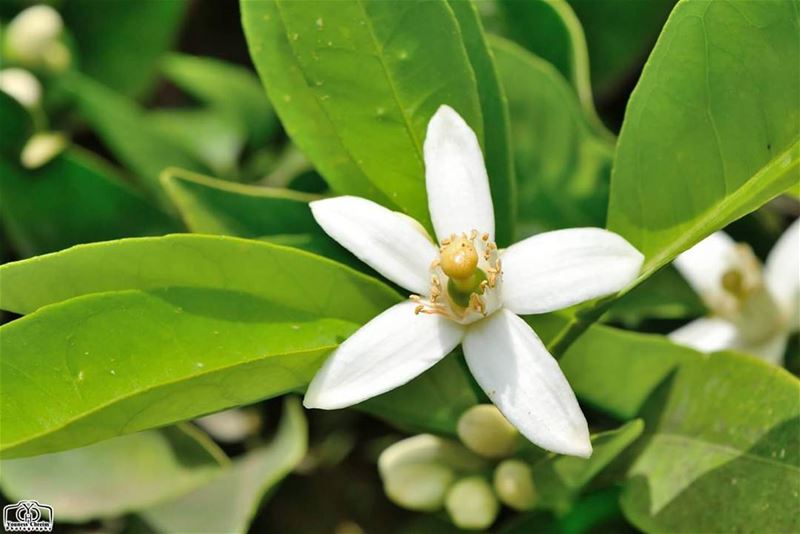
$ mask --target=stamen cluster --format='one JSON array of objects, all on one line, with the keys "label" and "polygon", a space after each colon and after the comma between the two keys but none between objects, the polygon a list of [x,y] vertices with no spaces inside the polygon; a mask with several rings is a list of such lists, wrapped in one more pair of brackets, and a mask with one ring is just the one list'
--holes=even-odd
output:
[{"label": "stamen cluster", "polygon": [[438,314],[463,324],[468,324],[488,315],[500,307],[499,286],[502,276],[502,268],[496,243],[492,242],[488,233],[479,234],[474,228],[470,233],[454,234],[442,241],[439,248],[440,256],[430,265],[431,279],[431,288],[427,300],[419,295],[410,295],[411,300],[418,303],[414,313]]}]

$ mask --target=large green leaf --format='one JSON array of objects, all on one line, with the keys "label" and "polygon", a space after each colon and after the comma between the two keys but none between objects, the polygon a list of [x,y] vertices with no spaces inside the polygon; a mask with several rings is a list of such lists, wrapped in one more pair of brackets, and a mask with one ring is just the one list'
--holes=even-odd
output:
[{"label": "large green leaf", "polygon": [[50,252],[77,244],[126,237],[168,233],[178,229],[178,224],[143,198],[140,194],[114,175],[113,170],[92,155],[77,148],[71,148],[44,166],[34,170],[23,169],[17,165],[0,160],[0,195],[4,204],[0,214],[10,240],[19,255],[28,256]]},{"label": "large green leaf", "polygon": [[643,64],[676,0],[650,0],[646,1],[616,0],[568,0],[584,30],[589,53],[592,87],[599,98],[607,98]]},{"label": "large green leaf", "polygon": [[257,237],[280,234],[305,234],[322,232],[312,216],[307,203],[317,197],[284,189],[250,186],[213,179],[181,169],[170,168],[162,176],[163,184],[191,232],[248,237]]},{"label": "large green leaf", "polygon": [[170,54],[163,60],[162,69],[167,77],[184,90],[214,109],[227,115],[238,122],[242,128],[250,133],[250,145],[256,147],[263,145],[276,128],[277,122],[273,109],[256,75],[246,68],[215,59],[178,54]]},{"label": "large green leaf", "polygon": [[100,2],[93,0],[68,0],[61,11],[66,25],[75,39],[79,54],[78,64],[83,72],[122,93],[135,96],[147,90],[155,80],[155,71],[159,57],[169,49],[176,38],[187,4],[185,0],[119,0]]},{"label": "large green leaf", "polygon": [[[484,128],[477,83],[460,32],[458,21],[445,0],[397,2],[374,0],[318,1],[296,2],[279,0],[267,2],[242,2],[243,20],[252,56],[277,111],[290,135],[330,182],[334,190],[366,196],[385,203],[387,198],[404,212],[427,224],[429,220],[425,192],[422,147],[428,120],[442,103],[454,107],[483,139]],[[349,171],[356,166],[358,175]]]},{"label": "large green leaf", "polygon": [[120,161],[133,172],[150,193],[169,205],[159,182],[159,175],[166,167],[175,166],[200,171],[206,170],[184,147],[181,142],[166,135],[154,124],[147,120],[145,113],[133,101],[86,77],[74,73],[59,79],[78,107],[82,117],[87,120],[105,144]]},{"label": "large green leaf", "polygon": [[163,237],[130,239],[79,246],[63,251],[0,266],[0,308],[19,313],[29,313],[43,306],[86,294],[131,289],[147,290],[166,287],[205,288],[241,292],[273,303],[322,316],[363,323],[400,300],[400,296],[382,283],[342,265],[295,249],[256,241],[228,237],[195,235],[173,235]]},{"label": "large green leaf", "polygon": [[697,356],[685,363],[661,386],[644,413],[647,422],[646,445],[631,468],[622,501],[624,513],[640,529],[650,532],[793,532],[800,530],[797,483],[800,473],[800,382],[784,370],[747,356],[719,352],[708,357]]},{"label": "large green leaf", "polygon": [[800,83],[800,17],[795,0],[768,0],[757,2],[683,0],[676,6],[647,64],[627,108],[612,174],[608,227],[624,236],[647,256],[641,280],[707,235],[751,211],[796,183],[800,165]]},{"label": "large green leaf", "polygon": [[515,44],[494,36],[491,42],[496,61],[508,98],[513,135],[513,148],[518,178],[518,209],[522,235],[529,235],[542,230],[580,226],[603,226],[608,195],[608,177],[614,147],[593,134],[574,93],[565,80],[554,67]]},{"label": "large green leaf", "polygon": [[311,252],[348,265],[371,275],[377,274],[324,233],[311,215],[308,202],[319,197],[290,190],[237,184],[207,177],[179,169],[171,168],[162,173],[162,181],[166,190],[191,232],[254,238]]},{"label": "large green leaf", "polygon": [[206,437],[189,425],[179,425],[119,437],[77,449],[27,458],[3,461],[1,487],[6,497],[13,500],[35,497],[54,508],[58,522],[84,522],[92,519],[118,516],[188,492],[207,482],[222,471],[221,467],[228,464],[227,457]]},{"label": "large green leaf", "polygon": [[308,85],[290,45],[281,17],[274,1],[256,2],[241,1],[241,7],[243,24],[251,56],[272,103],[286,130],[300,148],[312,158],[316,167],[336,191],[370,198],[388,206],[397,206],[373,184],[343,144],[332,122],[328,118],[314,92]]},{"label": "large green leaf", "polygon": [[0,403],[2,412],[0,448],[4,457],[28,456],[78,447],[115,436],[161,426],[238,405],[250,403],[306,386],[328,353],[357,328],[357,324],[306,311],[233,290],[176,287],[149,291],[130,290],[89,295],[50,306],[1,327],[0,385],[3,393]]},{"label": "large green leaf", "polygon": [[142,512],[143,518],[160,532],[205,533],[210,532],[245,533],[265,496],[302,460],[307,448],[307,424],[298,401],[290,398],[285,404],[284,411],[276,436],[268,446],[254,450],[235,460],[230,468],[204,486],[175,500],[160,504]]},{"label": "large green leaf", "polygon": [[464,44],[476,78],[484,124],[485,143],[485,157],[488,174],[491,178],[491,190],[496,221],[497,233],[496,240],[501,246],[511,244],[517,207],[515,203],[515,180],[510,135],[510,121],[505,92],[487,42],[475,3],[471,0],[447,0],[457,19]]}]

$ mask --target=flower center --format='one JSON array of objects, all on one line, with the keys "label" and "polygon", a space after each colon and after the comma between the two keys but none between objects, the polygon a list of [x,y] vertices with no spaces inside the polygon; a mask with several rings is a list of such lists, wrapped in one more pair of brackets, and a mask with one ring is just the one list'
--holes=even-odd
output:
[{"label": "flower center", "polygon": [[429,299],[413,294],[410,298],[418,303],[416,313],[440,314],[460,323],[469,323],[484,317],[499,308],[500,304],[498,286],[501,276],[501,267],[496,244],[489,241],[489,234],[479,235],[478,230],[472,230],[469,234],[453,235],[442,241],[440,248],[440,257],[431,264],[431,287]]},{"label": "flower center", "polygon": [[779,307],[765,285],[760,263],[747,245],[738,245],[731,260],[732,266],[722,274],[720,285],[723,291],[715,298],[711,299],[710,306],[715,314],[728,320],[737,325],[740,337],[749,342],[757,342],[768,338],[784,327],[785,320]]}]

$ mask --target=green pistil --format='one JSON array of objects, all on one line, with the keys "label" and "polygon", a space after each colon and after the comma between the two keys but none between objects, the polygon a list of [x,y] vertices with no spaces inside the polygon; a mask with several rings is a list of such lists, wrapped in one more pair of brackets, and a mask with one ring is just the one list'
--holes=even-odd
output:
[{"label": "green pistil", "polygon": [[453,303],[463,308],[468,307],[471,295],[475,293],[479,295],[483,292],[480,285],[483,281],[487,279],[486,274],[480,269],[476,269],[470,277],[463,279],[449,278],[447,286],[448,294]]}]

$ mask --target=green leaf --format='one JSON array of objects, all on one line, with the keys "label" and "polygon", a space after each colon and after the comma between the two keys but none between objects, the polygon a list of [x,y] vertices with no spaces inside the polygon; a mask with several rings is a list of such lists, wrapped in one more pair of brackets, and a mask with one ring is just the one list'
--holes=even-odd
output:
[{"label": "green leaf", "polygon": [[580,226],[603,226],[608,195],[608,178],[613,147],[593,134],[575,95],[564,78],[551,65],[509,41],[494,36],[490,41],[508,99],[512,120],[514,154],[518,177],[518,209],[522,235],[526,236],[544,230]]},{"label": "green leaf", "polygon": [[786,371],[753,358],[732,353],[717,353],[707,357],[696,355],[661,385],[644,412],[647,423],[646,444],[630,470],[622,501],[624,513],[636,527],[649,532],[797,532],[800,527],[800,517],[797,513],[797,481],[800,474],[800,382]]},{"label": "green leaf", "polygon": [[710,233],[747,214],[796,183],[800,161],[800,106],[800,23],[795,0],[753,2],[684,0],[678,3],[662,33],[628,105],[612,174],[608,228],[624,236],[647,256],[640,281]]},{"label": "green leaf", "polygon": [[541,497],[539,507],[552,509],[558,514],[566,513],[578,495],[597,475],[607,467],[628,447],[639,438],[645,428],[642,420],[637,419],[627,423],[618,429],[599,433],[592,436],[593,454],[587,459],[570,456],[551,455],[533,465],[533,472],[535,485]]},{"label": "green leaf", "polygon": [[[397,2],[365,0],[289,2],[282,0],[266,2],[241,2],[243,20],[251,54],[278,113],[291,137],[338,192],[365,196],[386,204],[385,198],[406,213],[429,226],[425,189],[422,147],[428,121],[438,107],[446,102],[458,111],[483,140],[483,125],[477,84],[456,19],[445,0]],[[354,166],[361,170],[357,175],[349,172]]]},{"label": "green leaf", "polygon": [[340,192],[370,198],[387,206],[397,207],[373,184],[346,149],[312,89],[308,85],[289,44],[289,40],[274,1],[244,2],[240,3],[243,24],[251,56],[271,101],[287,132],[299,147],[312,158],[316,167],[334,189]]},{"label": "green leaf", "polygon": [[421,433],[426,432],[455,435],[459,417],[469,408],[479,402],[479,398],[473,389],[470,376],[464,365],[459,362],[459,357],[456,353],[448,356],[429,370],[405,385],[358,405],[358,408],[388,421],[409,433]]},{"label": "green leaf", "polygon": [[220,473],[228,461],[224,454],[203,434],[190,425],[179,425],[119,437],[77,449],[34,457],[3,461],[1,486],[6,497],[12,500],[34,497],[54,508],[59,522],[83,522],[98,518],[115,517],[185,493],[205,483]]},{"label": "green leaf", "polygon": [[3,326],[0,384],[3,391],[0,449],[5,458],[41,454],[82,446],[115,436],[161,426],[227,408],[268,398],[305,386],[331,350],[357,328],[358,324],[295,308],[233,290],[175,287],[148,291],[124,291],[95,294],[52,305]]},{"label": "green leaf", "polygon": [[98,2],[94,0],[68,0],[61,10],[66,26],[74,37],[79,51],[79,66],[83,72],[121,93],[132,96],[142,95],[153,83],[158,59],[172,46],[177,36],[187,3],[183,0],[174,0],[167,2],[160,0],[115,0],[111,2]]},{"label": "green leaf", "polygon": [[86,294],[130,289],[147,290],[167,287],[206,288],[239,292],[283,306],[326,317],[363,323],[400,300],[400,296],[381,282],[332,261],[294,249],[251,240],[217,236],[189,235],[172,235],[163,237],[130,239],[79,246],[63,251],[0,266],[0,308],[19,313],[29,313],[41,307]]},{"label": "green leaf", "polygon": [[509,111],[506,102],[506,96],[483,30],[482,24],[474,2],[470,0],[448,0],[449,5],[457,19],[467,53],[475,74],[484,124],[485,143],[484,142],[487,171],[491,181],[491,190],[496,222],[496,239],[500,246],[508,245],[513,242],[513,233],[516,216],[514,162],[511,148]]},{"label": "green leaf", "polygon": [[0,115],[3,119],[0,123],[0,156],[9,161],[18,162],[22,150],[26,142],[34,131],[33,119],[31,115],[23,106],[7,93],[0,91]]},{"label": "green leaf", "polygon": [[23,256],[47,253],[77,244],[133,236],[161,234],[177,230],[178,224],[148,202],[128,185],[114,175],[114,171],[91,154],[75,147],[63,153],[44,166],[34,170],[25,169],[0,159],[0,195],[3,199],[2,220],[9,238],[17,252]]},{"label": "green leaf", "polygon": [[306,453],[308,428],[298,399],[287,399],[278,431],[273,441],[266,447],[252,451],[234,461],[231,467],[206,485],[178,499],[155,506],[142,512],[143,518],[160,532],[204,533],[209,532],[247,532],[250,524],[264,498],[300,461]]},{"label": "green leaf", "polygon": [[610,140],[614,137],[605,129],[595,111],[589,72],[589,59],[586,42],[581,24],[569,4],[564,0],[500,0],[499,5],[503,11],[505,26],[510,38],[526,49],[553,65],[572,86],[591,126],[598,135]]},{"label": "green leaf", "polygon": [[619,0],[568,0],[584,29],[590,60],[592,88],[600,98],[608,98],[633,74],[640,68],[653,45],[676,0],[655,0],[641,1]]},{"label": "green leaf", "polygon": [[86,77],[73,73],[60,78],[60,82],[78,107],[82,117],[89,122],[104,143],[118,159],[136,175],[140,182],[149,192],[168,206],[168,202],[159,182],[159,175],[166,167],[175,166],[202,172],[206,169],[179,142],[163,134],[154,124],[147,120],[145,113],[131,100]]},{"label": "green leaf", "polygon": [[275,131],[277,126],[277,120],[271,105],[256,75],[246,68],[214,59],[172,53],[162,61],[162,71],[173,83],[210,107],[236,120],[242,129],[249,132],[250,146],[261,147]]},{"label": "green leaf", "polygon": [[195,159],[219,175],[232,179],[237,177],[238,160],[246,141],[245,129],[236,121],[216,111],[203,109],[170,109],[148,112],[145,119],[152,124],[161,136],[180,146]]},{"label": "green leaf", "polygon": [[372,276],[378,276],[374,271],[324,233],[311,215],[308,202],[319,197],[284,189],[243,185],[214,179],[179,169],[167,169],[162,176],[164,186],[191,232],[254,238],[276,244],[305,250],[345,264]]},{"label": "green leaf", "polygon": [[165,188],[191,232],[236,236],[252,238],[280,234],[309,234],[322,232],[311,215],[308,202],[318,197],[284,189],[250,186],[217,180],[180,169],[170,168],[163,174],[162,179]]}]

